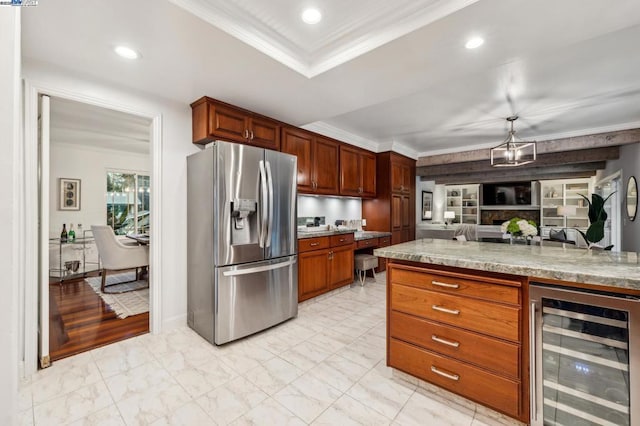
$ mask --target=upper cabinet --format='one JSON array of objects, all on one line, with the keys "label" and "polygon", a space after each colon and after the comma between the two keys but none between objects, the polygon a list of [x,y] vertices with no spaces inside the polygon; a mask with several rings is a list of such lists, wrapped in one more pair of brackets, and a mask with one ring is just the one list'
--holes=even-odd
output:
[{"label": "upper cabinet", "polygon": [[367,221],[367,230],[392,232],[391,243],[396,244],[415,239],[415,160],[393,152],[384,152],[377,154],[376,172],[377,176],[377,194],[375,199],[363,200],[362,207],[363,216]]},{"label": "upper cabinet", "polygon": [[241,143],[274,150],[280,150],[280,123],[269,118],[207,97],[203,97],[192,104],[193,136],[193,143],[205,144],[215,140],[223,140]]},{"label": "upper cabinet", "polygon": [[[376,196],[376,155],[372,152],[296,127],[208,97],[203,97],[191,104],[192,110],[193,143],[203,145],[216,140],[230,141],[288,153],[296,156],[298,161],[297,180],[298,192],[305,194],[338,195],[372,198]],[[401,171],[401,186],[403,191],[409,192],[411,170],[407,172]]]},{"label": "upper cabinet", "polygon": [[391,163],[391,190],[395,192],[410,193],[412,186],[412,166],[408,164],[401,162],[396,161]]},{"label": "upper cabinet", "polygon": [[299,192],[304,193],[335,195],[339,193],[338,173],[339,155],[339,142],[315,134],[301,129],[287,126],[282,128],[281,151],[298,156],[298,166],[297,183]]},{"label": "upper cabinet", "polygon": [[376,197],[376,157],[373,153],[354,147],[346,145],[340,145],[340,194],[344,195],[360,197]]}]

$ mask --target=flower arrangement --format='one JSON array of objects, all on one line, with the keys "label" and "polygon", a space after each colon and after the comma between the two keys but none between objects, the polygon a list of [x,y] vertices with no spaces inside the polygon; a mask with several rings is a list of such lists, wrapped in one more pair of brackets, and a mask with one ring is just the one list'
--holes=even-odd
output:
[{"label": "flower arrangement", "polygon": [[527,221],[527,220],[515,217],[507,221],[503,222],[501,226],[501,231],[504,233],[508,233],[514,236],[534,237],[538,234],[537,226],[535,222],[531,220]]}]

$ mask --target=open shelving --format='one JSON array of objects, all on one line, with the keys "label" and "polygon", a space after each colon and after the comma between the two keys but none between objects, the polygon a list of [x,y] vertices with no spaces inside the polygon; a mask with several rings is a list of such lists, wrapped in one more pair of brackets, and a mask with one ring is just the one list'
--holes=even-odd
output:
[{"label": "open shelving", "polygon": [[445,211],[454,211],[455,217],[450,223],[479,224],[479,184],[471,185],[446,185],[446,202]]}]

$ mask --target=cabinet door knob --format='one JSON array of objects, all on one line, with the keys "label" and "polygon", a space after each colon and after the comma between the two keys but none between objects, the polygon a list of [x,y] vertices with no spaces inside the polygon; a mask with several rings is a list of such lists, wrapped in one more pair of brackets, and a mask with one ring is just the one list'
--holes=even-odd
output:
[{"label": "cabinet door knob", "polygon": [[252,129],[250,132],[250,139],[253,140],[254,138],[254,133]]},{"label": "cabinet door knob", "polygon": [[245,129],[243,133],[243,137],[246,139],[249,139],[249,133],[248,129]]}]

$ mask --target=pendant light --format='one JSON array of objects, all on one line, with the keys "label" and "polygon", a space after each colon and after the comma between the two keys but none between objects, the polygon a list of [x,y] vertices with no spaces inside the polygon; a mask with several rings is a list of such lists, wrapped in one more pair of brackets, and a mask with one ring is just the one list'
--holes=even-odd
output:
[{"label": "pendant light", "polygon": [[518,166],[531,163],[536,160],[536,141],[529,142],[520,140],[515,137],[514,123],[519,117],[515,115],[506,119],[510,124],[510,130],[508,135],[503,143],[491,149],[491,165],[494,167],[503,167]]}]

